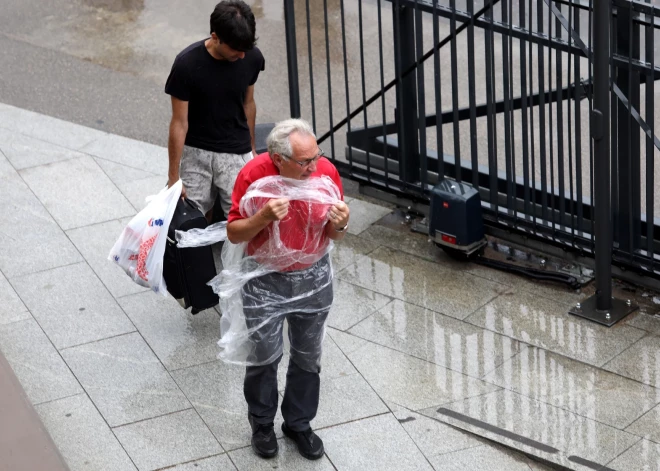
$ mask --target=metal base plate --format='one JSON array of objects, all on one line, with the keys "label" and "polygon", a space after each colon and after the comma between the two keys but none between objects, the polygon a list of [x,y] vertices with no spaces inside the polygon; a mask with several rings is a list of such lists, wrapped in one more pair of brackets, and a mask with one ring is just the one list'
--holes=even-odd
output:
[{"label": "metal base plate", "polygon": [[612,298],[612,308],[608,311],[600,311],[596,309],[596,295],[594,295],[578,304],[569,311],[569,314],[575,315],[609,327],[615,324],[639,308],[638,306],[627,301],[615,298]]}]

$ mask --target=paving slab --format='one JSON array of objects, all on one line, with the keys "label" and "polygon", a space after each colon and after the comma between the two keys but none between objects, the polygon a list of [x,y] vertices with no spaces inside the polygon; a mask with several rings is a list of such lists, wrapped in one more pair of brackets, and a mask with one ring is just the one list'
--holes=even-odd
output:
[{"label": "paving slab", "polygon": [[332,267],[335,274],[339,273],[344,268],[354,263],[363,256],[371,252],[377,248],[379,244],[375,243],[367,238],[360,237],[347,233],[342,240],[334,244],[334,248],[331,252]]},{"label": "paving slab", "polygon": [[31,403],[36,405],[41,403],[75,395],[83,392],[78,382],[49,340],[36,322],[31,319],[0,326],[0,349],[11,366],[22,385]]},{"label": "paving slab", "polygon": [[392,298],[358,286],[349,283],[339,279],[334,279],[334,301],[327,321],[327,325],[341,330],[346,330],[355,325],[376,311],[392,301]]},{"label": "paving slab", "polygon": [[351,219],[348,230],[349,234],[359,235],[372,224],[388,214],[392,212],[392,210],[383,206],[378,205],[356,198],[354,198],[348,202]]},{"label": "paving slab", "polygon": [[660,335],[660,316],[653,315],[641,310],[630,315],[620,322],[646,331],[656,335]]},{"label": "paving slab", "polygon": [[226,453],[221,455],[194,461],[187,463],[178,465],[167,469],[173,471],[236,471],[236,468]]},{"label": "paving slab", "polygon": [[78,150],[93,141],[108,134],[101,131],[69,122],[9,105],[0,103],[0,127],[67,148]]},{"label": "paving slab", "polygon": [[463,450],[468,450],[483,446],[486,441],[474,435],[448,425],[435,419],[416,413],[405,408],[398,408],[393,414],[424,455],[429,459],[435,456]]},{"label": "paving slab", "polygon": [[166,188],[167,182],[167,178],[160,176],[150,176],[142,179],[117,183],[117,186],[126,198],[137,211],[140,211],[145,208],[148,204],[146,197],[158,194],[162,189]]},{"label": "paving slab", "polygon": [[[463,319],[496,297],[509,287],[468,274],[451,272],[434,263],[387,248],[381,247],[359,261],[347,267],[338,274],[339,278],[355,285],[454,317]],[[464,291],[468,286],[472,290],[470,296],[465,296]]]},{"label": "paving slab", "polygon": [[149,291],[148,289],[137,284],[127,275],[123,269],[116,264],[108,260],[108,255],[126,225],[122,220],[114,220],[106,222],[87,226],[66,231],[67,235],[101,281],[111,294],[116,298],[127,295]]},{"label": "paving slab", "polygon": [[0,186],[3,190],[0,194],[0,203],[5,210],[0,212],[0,235],[3,245],[0,251],[0,269],[8,279],[31,273],[81,261],[82,257],[55,221],[3,155],[0,155]]},{"label": "paving slab", "polygon": [[282,438],[278,440],[279,452],[274,458],[266,460],[256,455],[251,447],[242,448],[231,452],[229,454],[238,471],[264,471],[278,469],[289,471],[332,471],[336,469],[325,456],[317,460],[311,461],[301,456],[298,451],[297,447],[293,441],[287,438]]},{"label": "paving slab", "polygon": [[[218,361],[183,369],[172,372],[173,377],[204,421],[226,451],[230,451],[248,446],[251,439],[251,432],[247,417],[247,406],[243,393],[243,381],[245,373],[245,368],[237,365],[231,365]],[[278,411],[275,421],[275,427],[278,438],[282,436],[280,428],[282,422],[281,413]]]},{"label": "paving slab", "polygon": [[446,405],[440,408],[432,408],[419,412],[426,415],[550,462],[573,469],[586,470],[588,467],[575,462],[575,457],[592,462],[592,466],[603,466],[638,441],[639,437],[553,406],[507,390],[501,390],[495,392]]},{"label": "paving slab", "polygon": [[36,406],[37,411],[59,450],[72,471],[88,470],[136,471],[135,466],[122,447],[115,436],[85,393]]},{"label": "paving slab", "polygon": [[165,297],[149,291],[139,294],[125,297],[118,300],[119,304],[132,321],[163,364],[169,370],[175,370],[210,362],[216,360],[219,349],[217,344],[220,334],[220,317],[214,309],[206,310],[194,315],[183,309],[171,296]]},{"label": "paving slab", "polygon": [[395,300],[352,328],[348,332],[364,339],[434,363],[479,379],[520,351],[522,345],[518,341],[429,310],[399,300]]},{"label": "paving slab", "polygon": [[536,347],[529,347],[486,376],[484,380],[521,394],[562,408],[620,429],[624,429],[660,402],[660,390],[603,370]]},{"label": "paving slab", "polygon": [[53,343],[57,349],[61,349],[131,332],[136,329],[86,263],[80,263],[16,278],[12,283],[30,311]]},{"label": "paving slab", "polygon": [[113,183],[118,186],[121,184],[129,183],[134,181],[156,176],[154,173],[146,171],[130,166],[121,164],[98,157],[94,157],[95,161]]},{"label": "paving slab", "polygon": [[91,156],[85,157],[33,167],[20,171],[21,176],[63,229],[65,230],[134,215],[136,211],[101,169]]},{"label": "paving slab", "polygon": [[169,163],[167,148],[116,135],[105,134],[82,148],[81,151],[90,155],[138,169],[160,175],[166,176],[168,171]]},{"label": "paving slab", "polygon": [[604,369],[652,386],[660,388],[660,336],[650,335],[643,338],[605,365]]},{"label": "paving slab", "polygon": [[32,138],[19,133],[0,128],[0,150],[10,162],[15,169],[19,170],[49,163],[56,162],[82,157],[85,155],[73,150],[50,143]]},{"label": "paving slab", "polygon": [[619,325],[609,328],[594,323],[568,314],[569,305],[555,302],[524,291],[516,291],[512,293],[498,298],[481,308],[465,320],[470,323],[544,349],[552,351],[595,366],[601,366],[626,349],[647,333],[631,326]]},{"label": "paving slab", "polygon": [[62,351],[63,357],[110,426],[114,427],[190,408],[190,404],[176,384],[138,333],[124,335],[67,349]]},{"label": "paving slab", "polygon": [[646,440],[641,440],[606,466],[609,468],[618,471],[626,471],[630,470],[643,471],[655,471],[660,469],[660,445]]},{"label": "paving slab", "polygon": [[387,413],[381,415],[318,431],[318,435],[323,440],[326,454],[337,469],[344,471],[362,470],[396,471],[432,471],[432,467],[400,424],[392,414]]},{"label": "paving slab", "polygon": [[660,405],[658,405],[642,416],[624,430],[628,432],[655,442],[660,444]]},{"label": "paving slab", "polygon": [[412,410],[417,410],[491,392],[500,389],[499,387],[467,376],[463,374],[429,362],[374,344],[369,344],[350,353],[345,353],[360,373],[381,398],[394,402]]},{"label": "paving slab", "polygon": [[115,434],[140,471],[150,471],[215,455],[223,452],[221,447],[195,411],[192,409],[120,427],[114,429]]},{"label": "paving slab", "polygon": [[[462,471],[472,469],[476,470],[487,469],[490,471],[531,471],[530,459],[507,448],[490,445],[448,453],[431,458],[430,461],[436,471]],[[551,469],[538,464],[537,463],[534,469],[539,471]]]},{"label": "paving slab", "polygon": [[20,299],[15,291],[1,272],[0,273],[0,326],[6,324],[22,320],[28,319],[32,317],[23,303]]}]

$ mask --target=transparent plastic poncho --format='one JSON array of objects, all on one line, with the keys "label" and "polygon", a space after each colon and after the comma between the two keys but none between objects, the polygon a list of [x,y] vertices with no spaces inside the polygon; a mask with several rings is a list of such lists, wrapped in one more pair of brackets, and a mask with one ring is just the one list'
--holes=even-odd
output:
[{"label": "transparent plastic poncho", "polygon": [[[219,296],[222,315],[219,359],[229,363],[251,366],[270,364],[283,354],[283,332],[284,318],[288,321],[291,358],[303,369],[313,371],[318,369],[325,330],[325,321],[332,302],[332,270],[329,254],[333,244],[325,233],[331,207],[341,201],[340,190],[330,177],[323,176],[300,181],[272,175],[256,181],[247,190],[240,202],[240,214],[246,218],[253,216],[271,199],[285,198],[289,200],[288,214],[280,221],[273,222],[249,242],[234,244],[226,240],[222,253],[223,271],[208,283]],[[221,240],[227,228],[221,224],[209,228],[202,233],[185,237],[189,246]]]}]

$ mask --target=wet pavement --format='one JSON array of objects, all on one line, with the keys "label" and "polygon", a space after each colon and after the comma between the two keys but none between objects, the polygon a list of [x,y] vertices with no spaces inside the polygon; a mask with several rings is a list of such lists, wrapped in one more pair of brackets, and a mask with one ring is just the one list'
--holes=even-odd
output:
[{"label": "wet pavement", "polygon": [[207,470],[304,469],[461,470],[470,469],[542,471],[556,465],[575,470],[660,470],[660,320],[652,303],[610,330],[567,314],[569,307],[589,294],[535,282],[475,265],[454,262],[418,234],[392,222],[391,209],[364,200],[347,181],[353,223],[346,238],[333,251],[336,300],[329,317],[324,349],[320,411],[313,424],[327,446],[323,459],[313,463],[303,460],[280,432],[280,456],[269,462],[253,455],[242,390],[243,369],[217,361],[218,313],[212,309],[192,317],[173,300],[140,288],[105,257],[124,225],[144,204],[144,198],[163,187],[167,168],[166,149],[0,104],[0,177],[4,210],[0,215],[0,347],[71,470]]}]

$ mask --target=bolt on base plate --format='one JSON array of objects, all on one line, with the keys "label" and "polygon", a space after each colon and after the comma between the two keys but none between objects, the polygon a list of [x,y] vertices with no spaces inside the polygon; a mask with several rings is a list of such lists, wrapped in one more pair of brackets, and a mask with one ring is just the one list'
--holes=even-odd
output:
[{"label": "bolt on base plate", "polygon": [[570,314],[584,318],[608,327],[610,327],[618,322],[639,308],[629,300],[626,301],[612,297],[612,305],[610,311],[600,311],[596,309],[596,295],[593,295],[575,306],[568,312]]}]

